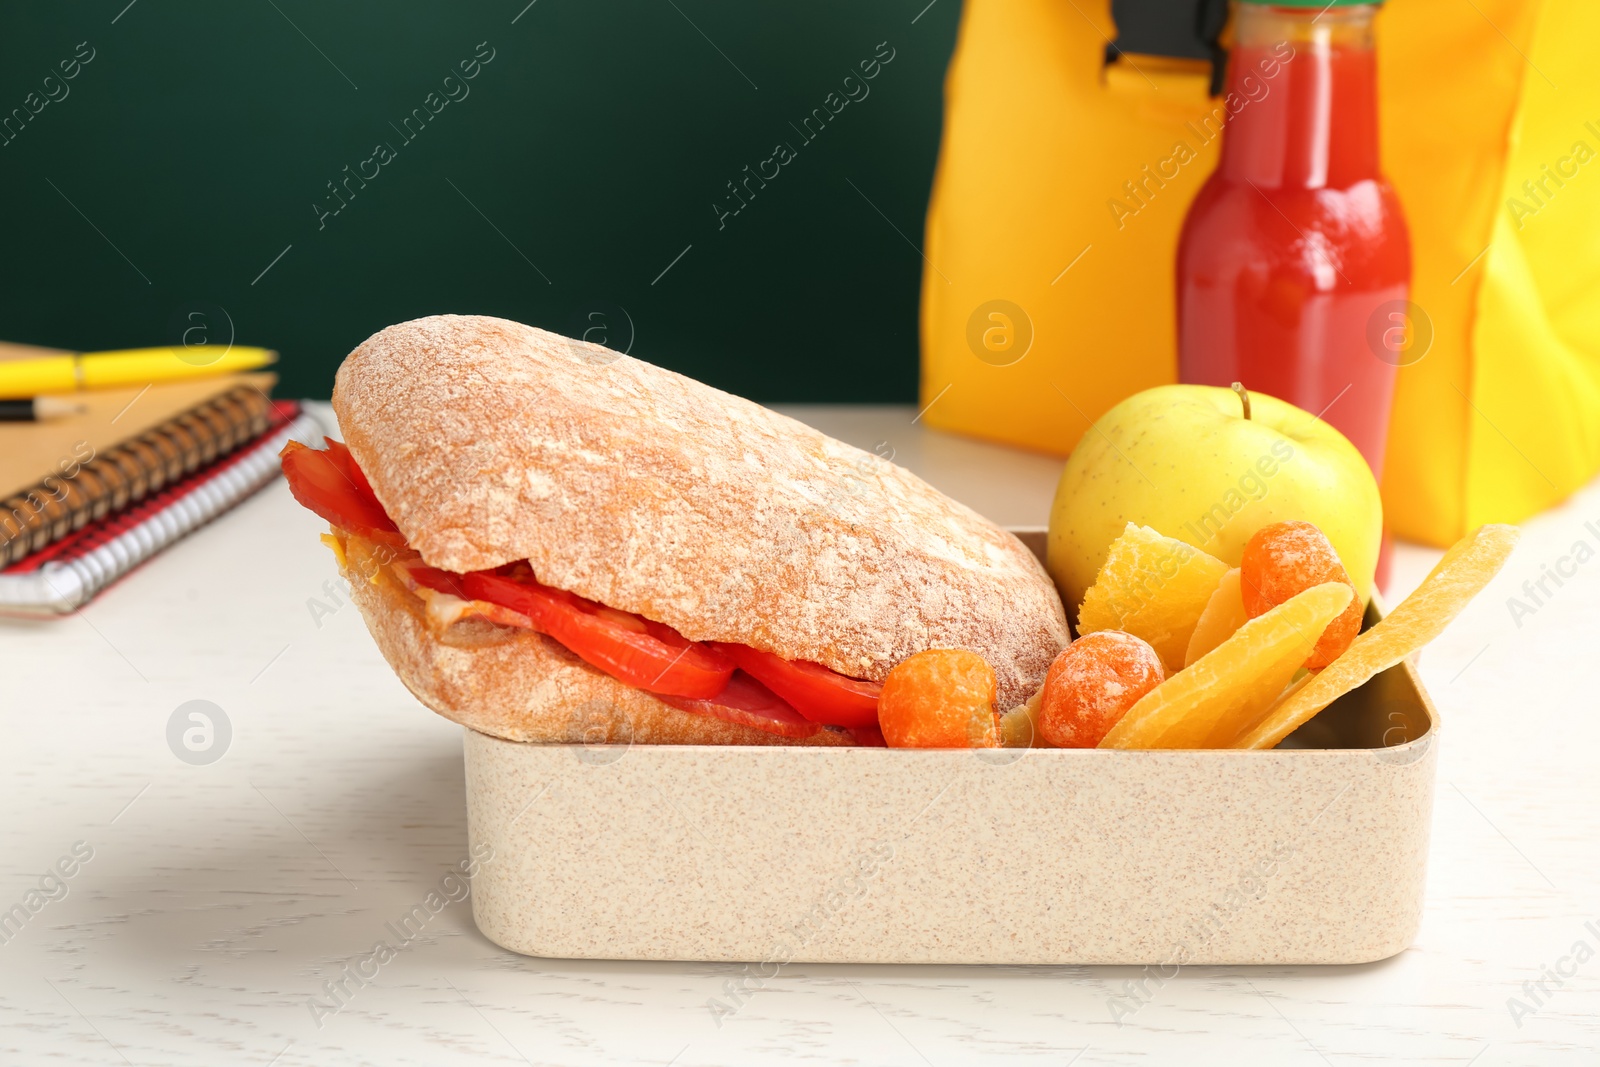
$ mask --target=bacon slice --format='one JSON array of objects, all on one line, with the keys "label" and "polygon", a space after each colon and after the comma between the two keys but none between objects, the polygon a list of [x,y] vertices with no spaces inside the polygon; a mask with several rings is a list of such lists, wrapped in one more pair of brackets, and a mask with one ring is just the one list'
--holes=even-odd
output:
[{"label": "bacon slice", "polygon": [[786,737],[799,739],[813,736],[822,727],[806,719],[764,685],[741,670],[735,670],[725,688],[712,699],[696,699],[654,694],[661,701],[686,712],[709,715],[729,722],[749,726]]},{"label": "bacon slice", "polygon": [[879,728],[875,726],[852,728],[847,731],[857,745],[864,747],[888,747],[885,739]]},{"label": "bacon slice", "polygon": [[538,630],[531,619],[504,606],[461,596],[459,587],[446,573],[410,560],[396,560],[391,565],[391,570],[404,586],[423,601],[427,620],[436,634],[465,618],[476,617],[500,625]]}]

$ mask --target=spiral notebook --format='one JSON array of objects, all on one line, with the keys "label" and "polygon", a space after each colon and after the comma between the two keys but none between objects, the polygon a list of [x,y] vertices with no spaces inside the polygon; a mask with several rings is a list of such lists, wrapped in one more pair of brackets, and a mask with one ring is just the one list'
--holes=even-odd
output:
[{"label": "spiral notebook", "polygon": [[125,390],[86,392],[75,396],[88,407],[83,414],[51,422],[0,424],[0,611],[40,614],[68,613],[161,549],[225,511],[271,480],[278,471],[277,453],[289,438],[313,442],[320,428],[293,402],[271,401],[266,394],[276,380],[271,374],[244,374]]}]

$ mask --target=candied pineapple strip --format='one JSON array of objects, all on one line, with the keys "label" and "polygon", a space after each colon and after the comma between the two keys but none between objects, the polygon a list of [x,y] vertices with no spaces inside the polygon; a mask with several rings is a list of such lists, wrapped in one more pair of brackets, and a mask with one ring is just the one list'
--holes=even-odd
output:
[{"label": "candied pineapple strip", "polygon": [[1107,559],[1078,608],[1078,635],[1104,630],[1121,630],[1141,638],[1155,649],[1169,673],[1181,670],[1193,630],[1228,568],[1223,562],[1184,542],[1163,535],[1151,528],[1128,523],[1123,533],[1109,547]]},{"label": "candied pineapple strip", "polygon": [[1183,661],[1186,668],[1214,649],[1246,623],[1250,618],[1242,600],[1241,568],[1233,568],[1224,575],[1212,595],[1195,626]]},{"label": "candied pineapple strip", "polygon": [[1239,628],[1216,648],[1145,695],[1101,741],[1100,748],[1144,749],[1209,748],[1226,747],[1254,724],[1274,704],[1316,644],[1326,626],[1344,610],[1354,593],[1345,583],[1327,583],[1308,589]]},{"label": "candied pineapple strip", "polygon": [[1512,525],[1485,525],[1452,546],[1420,586],[1378,623],[1357,638],[1338,659],[1285,699],[1258,724],[1233,743],[1235,748],[1264,749],[1273,747],[1332,702],[1402,660],[1435,638],[1500,570],[1516,544],[1520,532]]},{"label": "candied pineapple strip", "polygon": [[1038,733],[1037,722],[1043,692],[1042,688],[1024,703],[1003,714],[1000,719],[1000,743],[1002,747],[1024,748],[1039,747],[1050,747]]}]

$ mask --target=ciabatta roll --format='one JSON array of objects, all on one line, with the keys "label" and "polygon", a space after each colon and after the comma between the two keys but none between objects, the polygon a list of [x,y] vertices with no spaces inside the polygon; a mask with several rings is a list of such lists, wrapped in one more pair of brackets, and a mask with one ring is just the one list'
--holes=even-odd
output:
[{"label": "ciabatta roll", "polygon": [[[385,328],[354,350],[338,370],[333,401],[345,442],[395,526],[428,566],[452,572],[482,571],[525,559],[539,582],[673,628],[690,641],[737,643],[875,683],[907,656],[934,647],[980,652],[995,669],[1002,711],[1029,698],[1069,636],[1061,601],[1041,565],[1016,538],[888,460],[839,442],[793,419],[640,360],[502,319],[447,314]],[[351,573],[358,604],[386,657],[418,699],[449,718],[497,736],[528,741],[571,741],[606,733],[575,707],[596,702],[620,707],[633,742],[707,743],[783,739],[670,706],[579,660],[544,635],[469,619],[437,633],[401,585]],[[826,729],[811,743],[849,740]]]}]

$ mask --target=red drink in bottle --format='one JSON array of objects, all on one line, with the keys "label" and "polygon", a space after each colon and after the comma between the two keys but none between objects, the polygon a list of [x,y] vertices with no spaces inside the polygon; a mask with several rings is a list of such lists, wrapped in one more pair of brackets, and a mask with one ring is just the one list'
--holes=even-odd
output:
[{"label": "red drink in bottle", "polygon": [[1319,0],[1308,5],[1246,1],[1239,5],[1227,80],[1231,101],[1218,165],[1188,210],[1176,263],[1180,374],[1182,382],[1225,386],[1234,381],[1288,401],[1324,418],[1348,437],[1380,477],[1396,368],[1405,358],[1411,250],[1402,208],[1379,166],[1375,56],[1372,24],[1377,4]]}]

